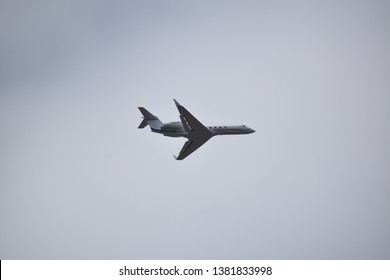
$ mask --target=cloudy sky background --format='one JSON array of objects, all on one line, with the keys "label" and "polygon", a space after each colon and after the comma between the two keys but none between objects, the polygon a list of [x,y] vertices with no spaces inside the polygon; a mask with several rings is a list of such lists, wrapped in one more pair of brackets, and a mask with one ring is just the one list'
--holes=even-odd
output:
[{"label": "cloudy sky background", "polygon": [[[390,259],[390,253],[390,64],[389,1],[43,1],[3,1],[0,5],[0,259]],[[178,154],[185,140],[165,137],[137,128],[141,120],[137,106],[143,106],[166,122],[180,120],[172,98],[176,99],[205,124],[245,124],[257,131],[250,135],[215,137],[184,161],[175,161],[171,154]]]}]

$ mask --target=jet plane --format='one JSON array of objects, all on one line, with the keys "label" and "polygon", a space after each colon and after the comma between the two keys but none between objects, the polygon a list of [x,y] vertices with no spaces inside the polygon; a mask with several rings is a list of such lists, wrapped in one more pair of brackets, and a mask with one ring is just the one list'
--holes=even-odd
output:
[{"label": "jet plane", "polygon": [[138,128],[145,128],[148,124],[152,132],[163,134],[164,136],[175,137],[184,137],[188,139],[185,143],[177,157],[174,155],[175,160],[183,160],[209,140],[212,137],[218,135],[245,134],[249,134],[256,131],[244,125],[230,126],[205,126],[192,115],[186,108],[181,105],[174,99],[174,101],[180,114],[180,121],[178,122],[162,123],[158,118],[142,107],[138,107],[144,117]]}]

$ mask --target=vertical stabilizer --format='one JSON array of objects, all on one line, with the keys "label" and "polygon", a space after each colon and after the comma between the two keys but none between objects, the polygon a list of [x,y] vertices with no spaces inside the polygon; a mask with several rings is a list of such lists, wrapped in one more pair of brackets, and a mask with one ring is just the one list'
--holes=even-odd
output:
[{"label": "vertical stabilizer", "polygon": [[149,125],[152,130],[155,129],[160,129],[163,125],[163,124],[159,119],[159,118],[155,116],[148,111],[144,108],[142,107],[138,107],[142,114],[144,118],[142,122],[140,124],[138,128],[143,128],[147,126],[145,125]]}]

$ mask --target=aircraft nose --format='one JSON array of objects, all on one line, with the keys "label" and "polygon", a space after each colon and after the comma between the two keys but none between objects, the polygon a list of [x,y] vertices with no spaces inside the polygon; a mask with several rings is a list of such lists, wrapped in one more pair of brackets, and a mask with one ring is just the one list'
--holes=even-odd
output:
[{"label": "aircraft nose", "polygon": [[249,133],[248,131],[249,135],[250,133],[254,133],[256,131],[250,128],[248,128]]}]

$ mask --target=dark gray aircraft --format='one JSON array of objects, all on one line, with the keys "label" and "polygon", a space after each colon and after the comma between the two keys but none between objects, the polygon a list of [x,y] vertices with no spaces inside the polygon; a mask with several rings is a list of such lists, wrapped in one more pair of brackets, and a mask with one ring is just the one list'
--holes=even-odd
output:
[{"label": "dark gray aircraft", "polygon": [[174,101],[180,113],[181,122],[162,123],[158,118],[142,107],[138,107],[144,118],[138,128],[143,128],[149,125],[152,132],[163,134],[164,136],[175,137],[184,137],[188,138],[180,152],[178,157],[174,156],[176,160],[182,160],[188,156],[209,140],[212,137],[218,135],[243,134],[249,134],[255,132],[255,131],[244,125],[234,126],[205,126],[200,122],[185,108],[174,99]]}]

